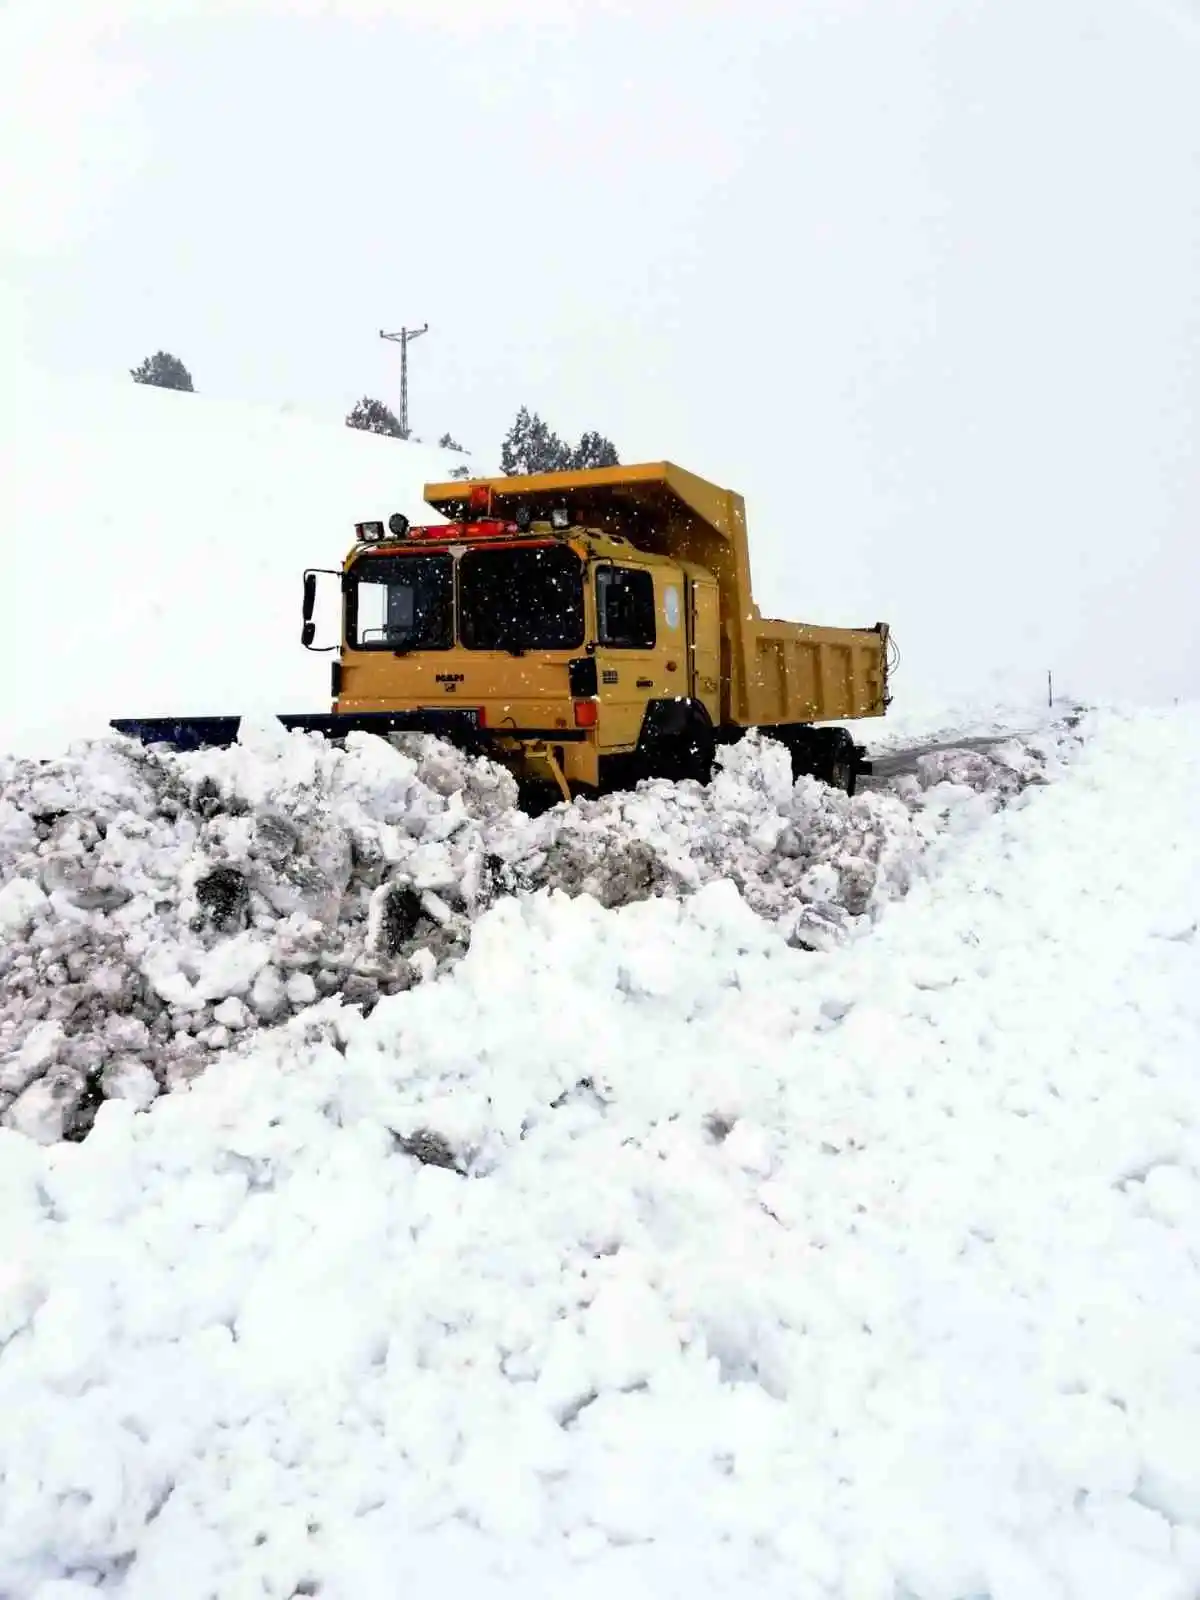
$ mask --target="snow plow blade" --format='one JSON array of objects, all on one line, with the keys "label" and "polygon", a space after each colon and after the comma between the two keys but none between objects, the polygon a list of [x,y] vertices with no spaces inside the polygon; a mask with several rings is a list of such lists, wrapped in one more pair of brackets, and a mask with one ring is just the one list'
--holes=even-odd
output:
[{"label": "snow plow blade", "polygon": [[[437,710],[430,711],[281,714],[277,719],[286,729],[318,733],[333,741],[355,731],[386,737],[390,733],[431,733],[475,754],[487,748],[487,734],[470,711]],[[241,718],[237,716],[123,718],[110,720],[110,727],[147,745],[165,744],[180,752],[229,746],[237,741]]]}]

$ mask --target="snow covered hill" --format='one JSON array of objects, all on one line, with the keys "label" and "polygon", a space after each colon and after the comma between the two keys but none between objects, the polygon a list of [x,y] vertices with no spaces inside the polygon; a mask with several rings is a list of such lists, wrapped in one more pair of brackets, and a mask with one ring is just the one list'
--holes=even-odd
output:
[{"label": "snow covered hill", "polygon": [[1200,1079],[1200,864],[1194,842],[1200,713],[1097,717],[1067,768],[981,818],[947,808],[937,865],[864,936],[822,952],[797,950],[724,879],[614,908],[547,889],[497,900],[475,923],[469,953],[446,974],[360,1011],[324,1000],[139,1115],[128,1100],[104,1103],[86,1142],[45,1146],[0,1130],[0,1592],[13,1600],[202,1600],[256,1595],[376,1600],[427,1590],[496,1598],[750,1595],[857,1600],[1190,1600],[1200,1586]]},{"label": "snow covered hill", "polygon": [[115,715],[324,709],[329,701],[328,659],[299,647],[301,573],[306,566],[338,567],[353,536],[353,521],[397,511],[435,521],[422,499],[423,483],[445,476],[462,457],[269,410],[148,387],[8,372],[0,389],[0,528],[4,529],[5,573],[0,593],[0,751],[42,756],[59,754],[69,739],[102,733]]}]

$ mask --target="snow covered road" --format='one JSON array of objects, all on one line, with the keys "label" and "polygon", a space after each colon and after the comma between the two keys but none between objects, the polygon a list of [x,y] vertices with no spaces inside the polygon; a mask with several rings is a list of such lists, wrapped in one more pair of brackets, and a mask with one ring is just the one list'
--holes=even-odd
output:
[{"label": "snow covered road", "polygon": [[748,1595],[886,1600],[1187,1600],[1200,1588],[1200,865],[1195,839],[1200,715],[1194,710],[1097,719],[1067,773],[972,828],[869,934],[823,954],[795,950],[724,882],[611,910],[552,892],[499,901],[475,924],[469,954],[442,979],[384,999],[368,1017],[327,1000],[142,1114],[112,1100],[83,1144],[42,1146],[0,1129],[0,1594],[8,1600],[198,1600],[321,1594],[325,1600],[383,1600],[425,1590],[490,1597]]}]

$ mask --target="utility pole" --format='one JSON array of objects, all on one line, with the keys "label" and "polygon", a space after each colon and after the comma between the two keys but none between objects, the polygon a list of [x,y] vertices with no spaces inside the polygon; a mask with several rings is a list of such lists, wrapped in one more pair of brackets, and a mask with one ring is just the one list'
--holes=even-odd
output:
[{"label": "utility pole", "polygon": [[406,440],[410,437],[408,406],[408,344],[428,331],[429,326],[427,322],[423,327],[413,329],[403,328],[397,332],[390,333],[380,330],[380,338],[399,343],[401,348],[401,383],[399,420],[401,437]]}]

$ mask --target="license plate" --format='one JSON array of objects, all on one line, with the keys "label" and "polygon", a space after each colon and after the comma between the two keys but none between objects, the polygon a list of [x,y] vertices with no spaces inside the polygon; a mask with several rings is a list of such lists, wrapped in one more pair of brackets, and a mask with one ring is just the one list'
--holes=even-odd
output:
[{"label": "license plate", "polygon": [[443,716],[451,714],[458,719],[463,720],[476,727],[480,725],[481,710],[477,707],[471,707],[443,703],[438,705],[419,708],[422,714],[427,714],[433,716]]}]

